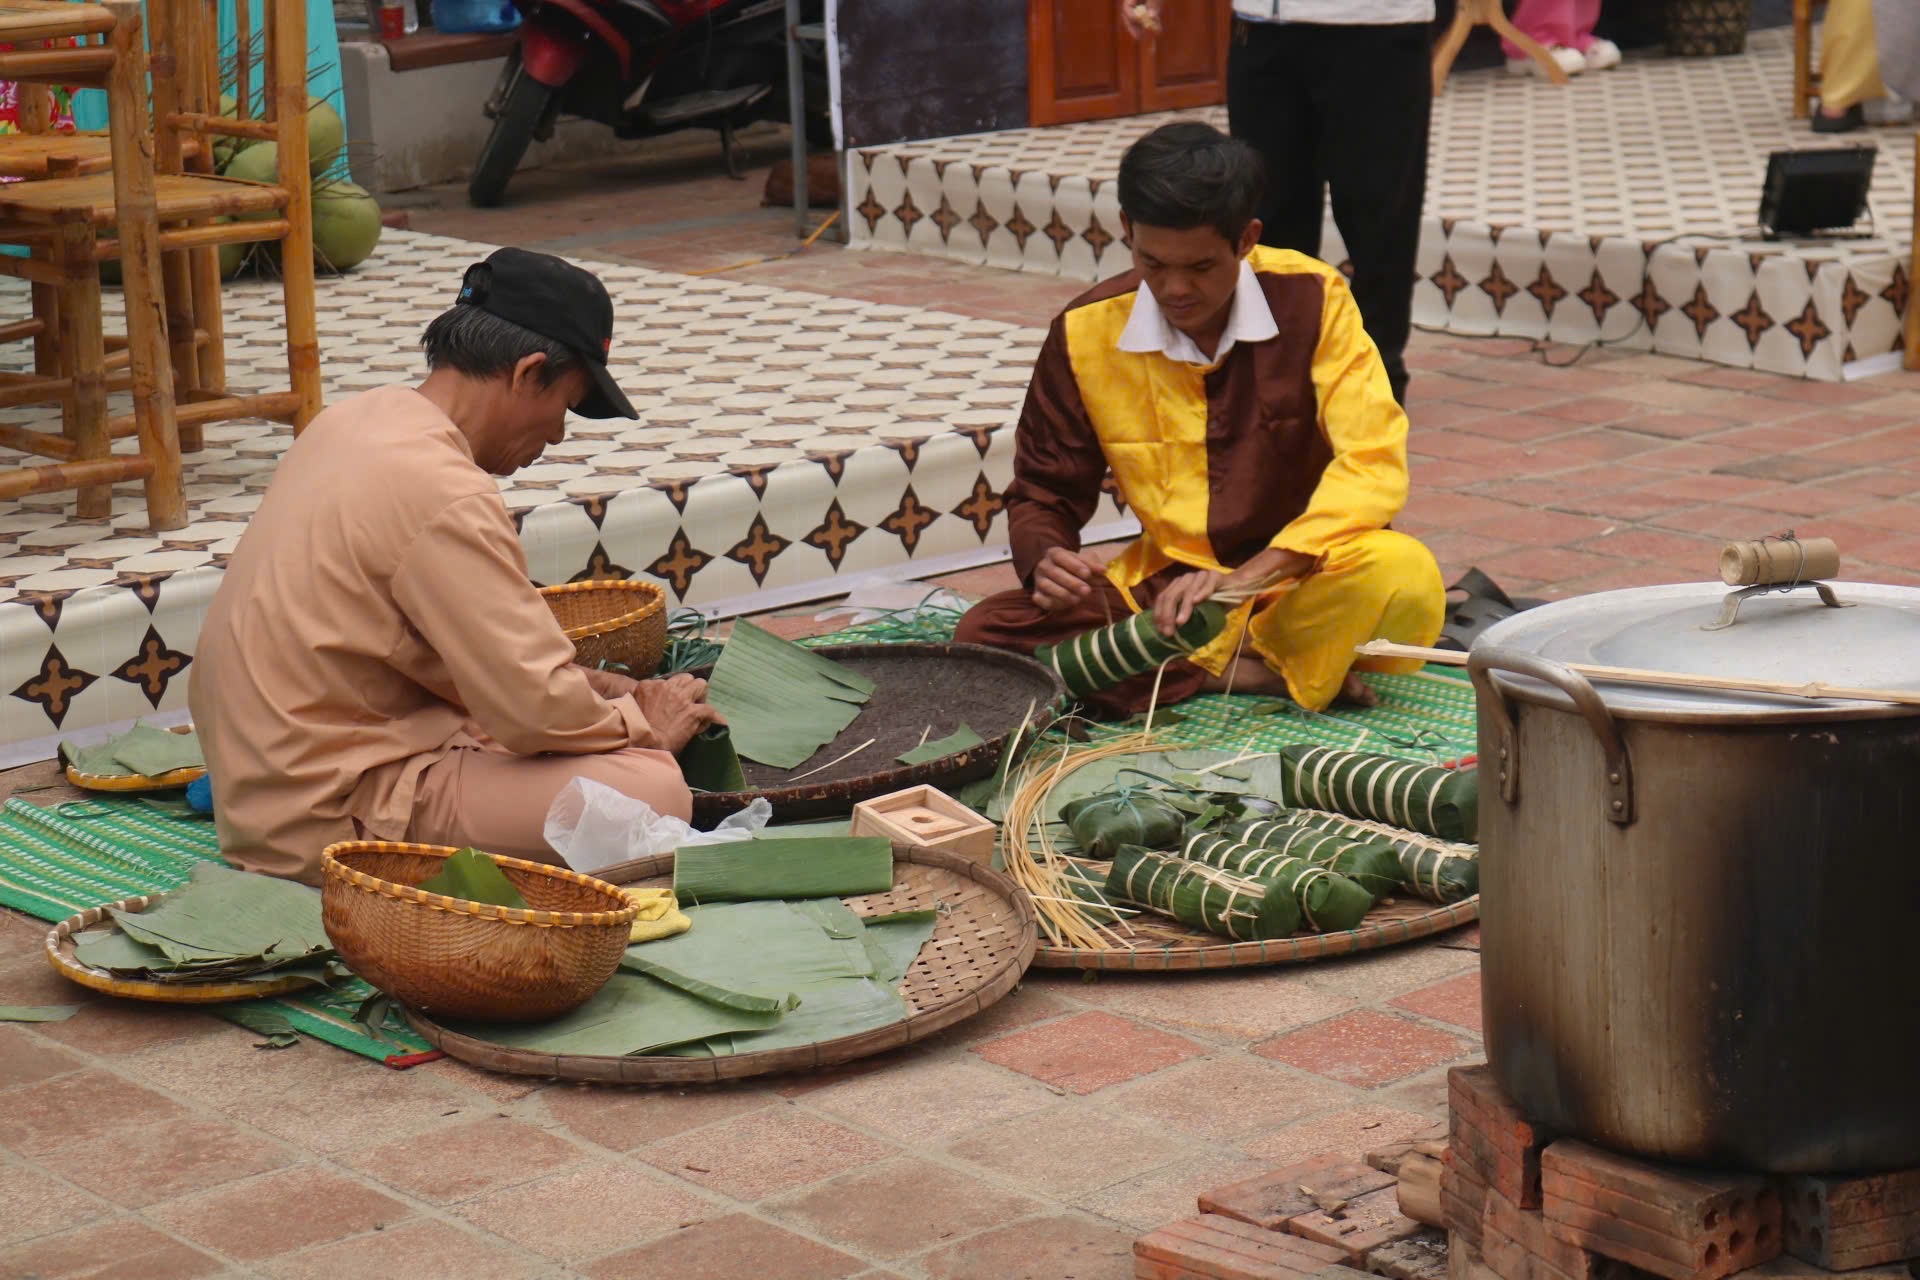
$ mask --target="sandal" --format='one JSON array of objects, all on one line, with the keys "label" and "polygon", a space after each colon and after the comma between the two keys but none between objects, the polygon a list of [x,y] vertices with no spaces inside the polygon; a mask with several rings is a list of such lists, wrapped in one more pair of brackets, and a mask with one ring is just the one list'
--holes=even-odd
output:
[{"label": "sandal", "polygon": [[1525,597],[1517,600],[1508,596],[1490,577],[1476,568],[1470,568],[1448,591],[1447,619],[1436,647],[1466,652],[1478,636],[1494,624],[1516,613],[1543,603],[1540,599]]}]

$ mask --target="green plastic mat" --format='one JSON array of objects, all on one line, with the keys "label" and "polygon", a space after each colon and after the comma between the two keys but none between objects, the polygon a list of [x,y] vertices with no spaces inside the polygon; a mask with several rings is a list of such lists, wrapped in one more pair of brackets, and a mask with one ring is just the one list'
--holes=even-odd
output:
[{"label": "green plastic mat", "polygon": [[[185,884],[197,862],[221,862],[213,821],[176,810],[173,806],[137,798],[103,797],[42,809],[15,798],[0,809],[0,904],[55,923],[86,909],[136,896],[164,892]],[[431,1052],[431,1046],[407,1030],[383,1029],[384,1040],[373,1036],[353,1015],[374,989],[356,980],[329,991],[250,1000],[238,1005],[201,1006],[237,1022],[255,1012],[278,1013],[298,1031],[390,1066],[411,1065],[411,1056]]]},{"label": "green plastic mat", "polygon": [[[1429,762],[1451,763],[1476,752],[1476,710],[1471,682],[1459,668],[1431,666],[1409,675],[1367,674],[1366,679],[1380,697],[1379,706],[1310,712],[1285,699],[1268,696],[1203,695],[1158,711],[1153,720],[1168,742],[1228,750],[1275,751],[1288,744],[1305,743],[1397,755]],[[950,641],[960,614],[948,609],[930,608],[889,615],[804,642],[811,645]]]}]

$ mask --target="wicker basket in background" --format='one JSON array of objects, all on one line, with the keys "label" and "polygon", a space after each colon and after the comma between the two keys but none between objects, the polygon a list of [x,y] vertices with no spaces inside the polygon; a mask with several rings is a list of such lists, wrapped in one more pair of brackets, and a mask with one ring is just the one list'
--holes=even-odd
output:
[{"label": "wicker basket in background", "polygon": [[605,663],[619,663],[636,680],[652,676],[661,662],[667,642],[667,613],[664,589],[656,584],[637,580],[601,580],[542,587],[539,593],[553,612],[569,639],[575,643],[578,662],[586,667],[599,667]]},{"label": "wicker basket in background", "polygon": [[495,861],[530,904],[527,910],[503,908],[424,892],[414,887],[437,873],[453,848],[384,842],[347,842],[328,847],[323,854],[323,921],[329,938],[345,963],[360,977],[406,1004],[443,1018],[507,1022],[554,1018],[583,1004],[614,974],[627,945],[636,909],[612,886],[564,868],[501,857]]},{"label": "wicker basket in background", "polygon": [[1667,49],[1670,55],[1684,57],[1737,55],[1744,52],[1753,15],[1753,0],[1667,0]]}]

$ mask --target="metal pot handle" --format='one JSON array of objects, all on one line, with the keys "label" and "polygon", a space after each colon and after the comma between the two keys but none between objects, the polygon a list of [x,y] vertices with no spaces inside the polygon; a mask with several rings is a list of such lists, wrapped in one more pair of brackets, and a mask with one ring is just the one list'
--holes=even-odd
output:
[{"label": "metal pot handle", "polygon": [[1480,711],[1491,718],[1497,736],[1496,762],[1501,796],[1509,805],[1517,801],[1519,768],[1514,720],[1506,698],[1499,692],[1490,674],[1499,670],[1536,679],[1555,688],[1570,698],[1598,739],[1607,762],[1605,817],[1622,827],[1634,822],[1634,801],[1631,763],[1623,740],[1607,706],[1587,678],[1561,664],[1530,654],[1481,643],[1472,646],[1467,665],[1478,693]]}]

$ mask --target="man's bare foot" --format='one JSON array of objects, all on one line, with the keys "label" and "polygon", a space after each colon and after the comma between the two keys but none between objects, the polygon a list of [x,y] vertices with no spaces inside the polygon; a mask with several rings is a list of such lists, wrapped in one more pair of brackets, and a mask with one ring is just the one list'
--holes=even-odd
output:
[{"label": "man's bare foot", "polygon": [[1379,706],[1380,699],[1378,694],[1364,679],[1359,672],[1349,671],[1344,679],[1340,693],[1336,696],[1335,703],[1364,708]]}]

